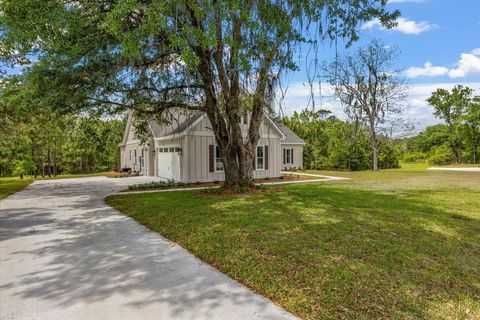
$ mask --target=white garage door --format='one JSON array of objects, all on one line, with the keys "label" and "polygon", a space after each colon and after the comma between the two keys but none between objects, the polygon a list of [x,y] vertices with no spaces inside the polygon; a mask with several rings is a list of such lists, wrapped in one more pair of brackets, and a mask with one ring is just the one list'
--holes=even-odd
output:
[{"label": "white garage door", "polygon": [[158,151],[158,157],[158,176],[163,178],[176,180],[180,180],[180,169],[179,171],[180,166],[178,152],[169,151],[175,148],[165,148]]}]

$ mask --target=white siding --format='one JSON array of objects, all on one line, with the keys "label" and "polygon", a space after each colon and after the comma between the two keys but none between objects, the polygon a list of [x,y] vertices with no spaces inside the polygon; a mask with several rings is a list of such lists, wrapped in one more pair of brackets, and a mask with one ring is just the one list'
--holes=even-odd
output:
[{"label": "white siding", "polygon": [[[282,144],[281,147],[280,157],[281,165],[282,170],[286,170],[294,168],[298,169],[303,168],[303,145],[297,144]],[[293,149],[293,164],[287,164],[283,162],[283,155],[284,149]]]},{"label": "white siding", "polygon": [[[184,139],[182,146],[185,151],[183,152],[185,164],[184,165],[187,171],[184,177],[184,181],[191,182],[224,181],[224,172],[209,172],[209,145],[215,145],[215,140],[208,117],[204,117],[191,131]],[[281,176],[281,160],[279,157],[281,151],[280,142],[280,137],[275,130],[262,123],[260,127],[260,132],[261,136],[258,145],[269,145],[269,162],[268,169],[254,171],[254,178],[277,177]],[[242,124],[242,131],[245,137],[247,133],[247,126]]]}]

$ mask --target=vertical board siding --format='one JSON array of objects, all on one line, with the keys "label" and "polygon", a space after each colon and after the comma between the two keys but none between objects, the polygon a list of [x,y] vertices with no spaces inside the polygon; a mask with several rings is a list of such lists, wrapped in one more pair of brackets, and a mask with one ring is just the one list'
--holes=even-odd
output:
[{"label": "vertical board siding", "polygon": [[[187,182],[191,182],[224,181],[224,172],[210,172],[209,167],[209,145],[215,145],[215,140],[213,135],[208,117],[204,117],[185,137],[162,141],[152,141],[148,153],[149,159],[145,162],[149,164],[149,174],[157,175],[158,169],[158,165],[157,158],[152,155],[152,146],[154,143],[156,152],[158,152],[158,148],[164,146],[173,147],[179,147],[183,150],[180,159],[180,180]],[[303,146],[299,145],[292,145],[290,146],[281,144],[280,137],[274,129],[262,121],[260,128],[260,138],[258,144],[268,146],[268,155],[264,155],[264,162],[268,160],[268,164],[264,164],[264,170],[254,170],[254,178],[279,177],[284,168],[283,161],[282,147],[290,147],[294,148],[294,166],[298,168],[302,167],[303,155]],[[133,164],[134,149],[136,148],[138,155],[141,151],[141,147],[138,143],[131,143],[134,140],[133,125],[128,134],[127,145],[120,147],[122,167],[126,158],[126,166],[134,169]],[[241,124],[242,133],[247,134],[248,126]],[[132,150],[132,160],[129,159],[129,151]],[[140,167],[138,162],[136,168]]]},{"label": "vertical board siding", "polygon": [[[295,144],[282,144],[281,147],[282,148],[281,153],[281,169],[284,170],[295,168],[300,169],[298,168],[303,168],[303,145]],[[283,157],[283,149],[293,149],[293,164],[284,164]]]}]

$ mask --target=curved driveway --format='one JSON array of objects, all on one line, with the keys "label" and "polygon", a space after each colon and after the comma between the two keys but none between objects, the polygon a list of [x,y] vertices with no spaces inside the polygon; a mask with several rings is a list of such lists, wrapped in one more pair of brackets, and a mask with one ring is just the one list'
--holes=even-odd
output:
[{"label": "curved driveway", "polygon": [[111,179],[103,177],[37,181],[24,190],[0,201],[0,319],[73,319],[196,319],[295,319],[292,315],[205,264],[179,246],[152,232],[106,205],[103,200],[107,195],[117,192],[130,183],[138,183],[153,179],[144,177],[121,179]]}]

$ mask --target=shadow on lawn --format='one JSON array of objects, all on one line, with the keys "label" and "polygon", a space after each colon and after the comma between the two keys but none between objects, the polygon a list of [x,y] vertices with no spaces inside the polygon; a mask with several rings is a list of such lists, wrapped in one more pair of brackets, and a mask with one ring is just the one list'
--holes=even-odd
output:
[{"label": "shadow on lawn", "polygon": [[[217,308],[223,308],[226,302],[236,305],[257,305],[259,311],[268,306],[267,302],[256,297],[215,273],[178,247],[160,239],[156,234],[150,233],[130,219],[115,212],[102,201],[111,190],[99,182],[90,189],[79,190],[81,183],[60,188],[52,184],[40,187],[36,186],[5,201],[0,208],[1,240],[2,253],[8,258],[1,261],[2,272],[0,289],[21,305],[26,301],[45,300],[50,302],[50,310],[56,307],[62,310],[79,303],[85,306],[108,301],[102,315],[109,317],[108,311],[116,308],[114,302],[121,308],[128,306],[134,308],[156,306],[153,310],[158,317],[208,318]],[[20,269],[25,271],[17,276],[15,267],[19,263],[30,263],[29,267]],[[265,313],[264,318],[272,320],[272,315]],[[40,198],[48,200],[38,204]],[[6,273],[15,275],[9,278]],[[12,314],[16,309],[9,309]]]},{"label": "shadow on lawn", "polygon": [[[408,317],[429,318],[468,318],[480,315],[480,221],[478,217],[459,219],[448,210],[431,205],[426,199],[432,191],[405,191],[389,194],[343,186],[302,185],[287,188],[288,191],[234,199],[207,199],[193,196],[187,202],[185,194],[161,195],[149,205],[143,195],[128,210],[133,217],[151,228],[181,243],[197,255],[239,280],[305,318],[331,317],[402,318]],[[146,209],[160,204],[164,207],[149,215]]]}]

